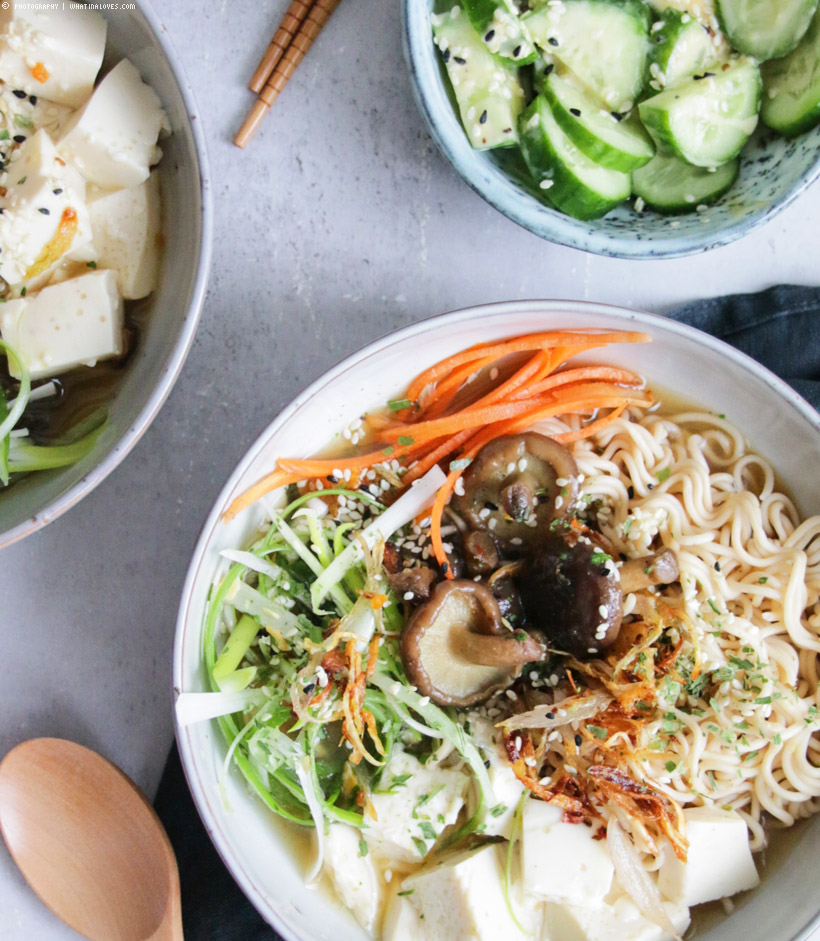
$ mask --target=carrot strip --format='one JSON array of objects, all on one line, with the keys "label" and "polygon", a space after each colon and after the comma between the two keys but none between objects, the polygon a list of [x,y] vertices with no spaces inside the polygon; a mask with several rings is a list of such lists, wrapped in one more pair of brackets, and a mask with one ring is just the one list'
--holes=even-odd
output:
[{"label": "carrot strip", "polygon": [[633,342],[649,342],[651,338],[648,334],[626,331],[580,333],[571,331],[551,331],[523,336],[482,347],[473,347],[441,360],[417,376],[408,388],[407,397],[416,401],[425,387],[438,378],[458,366],[482,357],[492,356],[499,358],[515,352],[522,352],[552,346],[575,346],[581,349],[587,349],[612,343]]},{"label": "carrot strip", "polygon": [[566,444],[592,436],[607,427],[619,418],[625,409],[627,405],[622,405],[615,408],[611,413],[604,417],[586,425],[577,431],[556,435],[553,439],[563,444]]},{"label": "carrot strip", "polygon": [[466,429],[453,437],[447,438],[440,444],[436,446],[412,465],[403,479],[403,483],[410,484],[415,480],[422,476],[433,467],[449,455],[455,453],[461,445],[471,437],[473,429]]},{"label": "carrot strip", "polygon": [[607,382],[625,386],[638,387],[643,385],[643,378],[628,370],[605,366],[585,366],[554,373],[547,378],[530,386],[527,393],[534,396],[559,386],[581,381],[598,379]]}]

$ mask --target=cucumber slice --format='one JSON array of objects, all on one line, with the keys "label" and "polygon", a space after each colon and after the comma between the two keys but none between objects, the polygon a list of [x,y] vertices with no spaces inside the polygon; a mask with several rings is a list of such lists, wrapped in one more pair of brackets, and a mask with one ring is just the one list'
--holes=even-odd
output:
[{"label": "cucumber slice", "polygon": [[490,53],[460,7],[454,6],[449,12],[431,16],[435,41],[442,54],[467,137],[474,148],[481,150],[515,145],[518,141],[517,119],[525,104],[523,91],[517,77],[515,69],[506,67],[502,61]]},{"label": "cucumber slice", "polygon": [[586,87],[601,98],[609,109],[624,112],[630,110],[644,87],[649,48],[649,9],[641,0],[564,0],[559,4],[547,4],[521,18],[536,44],[574,73]]},{"label": "cucumber slice", "polygon": [[535,47],[527,29],[521,22],[517,14],[517,10],[509,0],[462,0],[463,7],[473,27],[482,38],[488,50],[492,53],[513,61],[517,66],[533,62],[537,55]]},{"label": "cucumber slice", "polygon": [[740,52],[762,61],[783,57],[795,49],[805,33],[818,6],[818,0],[717,0],[717,13],[722,26],[732,46]]},{"label": "cucumber slice", "polygon": [[717,60],[717,51],[707,28],[689,14],[672,8],[663,11],[660,18],[651,28],[650,76],[649,86],[659,91],[677,85],[690,76],[704,71]]},{"label": "cucumber slice", "polygon": [[641,102],[639,106],[640,118],[660,149],[671,151],[695,166],[716,167],[736,157],[757,125],[762,89],[760,70],[751,59],[738,58],[702,75],[694,76],[687,81]]},{"label": "cucumber slice", "polygon": [[707,169],[692,166],[674,156],[657,155],[647,164],[633,173],[633,193],[645,202],[647,206],[665,214],[678,214],[692,212],[699,206],[712,204],[727,192],[735,182],[739,173],[740,161],[736,158],[711,172]]},{"label": "cucumber slice", "polygon": [[519,118],[519,130],[521,150],[530,172],[545,195],[545,200],[566,214],[582,220],[598,219],[631,195],[630,175],[602,167],[583,154],[570,140],[555,121],[545,96],[538,96]]},{"label": "cucumber slice", "polygon": [[569,78],[560,76],[553,72],[545,81],[544,92],[555,120],[574,145],[588,157],[604,167],[626,172],[646,164],[654,156],[655,148],[651,138],[636,120],[622,120],[620,113],[612,113],[602,109],[600,103],[574,84]]},{"label": "cucumber slice", "polygon": [[763,122],[771,128],[788,137],[794,137],[816,126],[820,121],[820,7],[814,17],[807,32],[796,49],[786,58],[769,62],[763,66],[764,96],[761,114]]}]

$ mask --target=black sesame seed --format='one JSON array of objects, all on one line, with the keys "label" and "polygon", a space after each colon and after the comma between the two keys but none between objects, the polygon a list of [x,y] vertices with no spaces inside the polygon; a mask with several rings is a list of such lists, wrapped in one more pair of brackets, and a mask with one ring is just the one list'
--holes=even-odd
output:
[{"label": "black sesame seed", "polygon": [[38,100],[36,95],[29,95],[29,100],[32,106],[36,106]]},{"label": "black sesame seed", "polygon": [[553,72],[554,68],[554,63],[549,63],[544,67],[543,74],[544,76],[548,76]]},{"label": "black sesame seed", "polygon": [[581,747],[583,740],[581,735],[577,733],[574,737],[575,745],[579,748]]},{"label": "black sesame seed", "polygon": [[555,714],[553,712],[549,712],[545,715],[547,719],[551,720],[555,718]]},{"label": "black sesame seed", "polygon": [[54,195],[58,195],[62,194],[63,190],[62,188],[56,188],[52,191]]},{"label": "black sesame seed", "polygon": [[512,127],[503,129],[503,133],[506,134],[508,134],[512,132]]},{"label": "black sesame seed", "polygon": [[19,144],[20,144],[24,143],[26,139],[26,135],[16,135],[13,137],[13,141]]},{"label": "black sesame seed", "polygon": [[38,212],[44,215],[50,215],[50,210],[46,208],[42,207],[38,209]]},{"label": "black sesame seed", "polygon": [[549,37],[548,42],[551,46],[556,47],[560,46],[559,45],[559,40],[555,37]]},{"label": "black sesame seed", "polygon": [[485,124],[487,120],[488,114],[486,109],[485,108],[480,116],[479,121],[480,124]]},{"label": "black sesame seed", "polygon": [[442,57],[444,62],[447,63],[449,60],[451,56],[450,50],[448,49],[443,51]]},{"label": "black sesame seed", "polygon": [[489,42],[493,39],[495,35],[495,30],[490,28],[484,37],[484,41]]},{"label": "black sesame seed", "polygon": [[466,59],[462,58],[464,57],[454,56],[453,59],[456,63],[461,65],[466,64]]},{"label": "black sesame seed", "polygon": [[521,54],[521,50],[522,48],[520,44],[513,49],[513,57],[516,58]]},{"label": "black sesame seed", "polygon": [[316,686],[315,682],[306,686],[303,690],[304,694],[308,695],[312,694]]},{"label": "black sesame seed", "polygon": [[655,485],[651,483],[650,482],[647,486],[647,488],[650,492],[651,491],[655,489]]},{"label": "black sesame seed", "polygon": [[570,108],[570,113],[577,117],[581,117],[581,110],[577,108]]},{"label": "black sesame seed", "polygon": [[492,512],[498,511],[498,506],[490,501],[485,501],[484,507]]},{"label": "black sesame seed", "polygon": [[445,560],[445,562],[441,564],[440,568],[443,575],[446,575],[449,569],[449,564]]},{"label": "black sesame seed", "polygon": [[627,557],[628,558],[626,554],[620,551],[619,555],[619,559],[624,562],[627,561]]},{"label": "black sesame seed", "polygon": [[611,111],[611,116],[618,122],[622,121],[625,115],[626,114],[614,111],[612,113]]},{"label": "black sesame seed", "polygon": [[484,763],[485,768],[489,769],[491,764],[489,760],[485,760]]},{"label": "black sesame seed", "polygon": [[326,479],[330,482],[335,484],[338,483],[338,479],[336,476],[332,475],[327,475]]},{"label": "black sesame seed", "polygon": [[24,99],[27,97],[27,93],[25,91],[18,89],[13,91],[14,96],[20,99]]},{"label": "black sesame seed", "polygon": [[721,572],[721,568],[720,564],[717,560],[714,564],[714,569],[719,572]]},{"label": "black sesame seed", "polygon": [[706,71],[708,72],[704,72],[703,77],[704,78],[708,78],[715,77],[715,73],[710,72]]}]

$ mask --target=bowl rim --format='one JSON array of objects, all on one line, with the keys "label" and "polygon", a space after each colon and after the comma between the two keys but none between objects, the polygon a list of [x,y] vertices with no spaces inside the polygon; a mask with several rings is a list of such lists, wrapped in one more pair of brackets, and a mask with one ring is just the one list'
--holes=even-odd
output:
[{"label": "bowl rim", "polygon": [[147,0],[140,0],[136,10],[142,16],[166,60],[183,102],[193,140],[196,164],[193,170],[198,173],[200,184],[200,235],[195,277],[187,310],[176,341],[167,358],[160,380],[137,416],[102,460],[68,490],[33,515],[7,530],[0,532],[0,550],[41,529],[71,508],[101,483],[125,458],[149,428],[174,386],[190,350],[203,308],[212,259],[213,227],[213,211],[209,160],[204,131],[193,90],[167,30]]},{"label": "bowl rim", "polygon": [[401,0],[402,48],[413,96],[435,143],[452,168],[471,189],[500,213],[533,234],[549,242],[607,257],[649,261],[679,258],[725,246],[761,227],[790,205],[820,177],[820,152],[811,166],[780,199],[750,218],[739,220],[712,235],[704,233],[702,237],[678,236],[659,242],[651,238],[638,240],[597,230],[588,222],[575,219],[538,202],[534,197],[518,189],[506,175],[497,193],[493,186],[482,184],[471,171],[471,162],[478,159],[479,151],[470,150],[469,154],[464,155],[464,133],[459,120],[451,124],[441,119],[432,102],[419,63],[428,43],[433,50],[432,40],[427,33],[422,37],[412,24],[412,9],[421,4],[428,7],[428,0]]},{"label": "bowl rim", "polygon": [[[673,333],[705,345],[747,371],[757,374],[777,397],[804,417],[820,438],[820,415],[805,398],[769,369],[728,343],[698,329],[665,316],[605,303],[575,300],[512,300],[478,305],[435,315],[385,334],[343,358],[301,392],[275,416],[240,459],[220,491],[196,541],[181,594],[175,627],[172,673],[172,698],[174,702],[183,685],[183,655],[195,586],[215,530],[241,478],[279,430],[307,404],[344,373],[357,369],[364,360],[418,335],[464,321],[475,323],[502,313],[566,312],[569,317],[575,314],[612,314],[632,323],[635,328],[659,326]],[[263,918],[287,941],[308,941],[293,932],[280,916],[276,906],[258,887],[220,826],[204,788],[188,729],[180,726],[174,710],[175,736],[186,781],[201,821],[223,863],[248,899]],[[820,903],[817,912],[789,941],[807,941],[812,931],[820,925]]]}]

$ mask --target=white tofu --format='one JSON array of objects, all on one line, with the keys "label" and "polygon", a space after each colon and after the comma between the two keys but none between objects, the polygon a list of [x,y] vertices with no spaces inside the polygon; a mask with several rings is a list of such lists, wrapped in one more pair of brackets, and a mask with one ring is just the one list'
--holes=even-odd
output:
[{"label": "white tofu", "polygon": [[428,834],[433,833],[436,838],[449,826],[455,823],[464,804],[464,795],[471,780],[460,771],[423,765],[413,756],[397,749],[382,773],[379,792],[371,793],[370,799],[377,816],[376,820],[365,817],[368,827],[362,832],[370,850],[387,864],[394,863],[399,865],[419,862],[434,843]]},{"label": "white tofu", "polygon": [[612,884],[614,868],[606,849],[605,841],[593,839],[593,830],[583,824],[569,824],[562,821],[563,813],[559,808],[538,800],[530,800],[525,805],[523,816],[522,855],[522,872],[525,891],[540,899],[593,907],[601,905]]},{"label": "white tofu", "polygon": [[4,162],[16,143],[13,138],[21,136],[27,138],[33,135],[36,130],[45,129],[53,141],[59,137],[74,109],[48,100],[37,95],[33,95],[21,98],[6,84],[0,87],[0,113],[5,120],[5,128],[8,132],[8,139],[0,140],[0,147],[4,151],[2,157]]},{"label": "white tofu", "polygon": [[[408,876],[402,884],[403,890],[413,890],[408,897],[423,921],[425,941],[496,941],[521,937],[521,933],[509,913],[503,889],[503,844],[489,844],[475,851],[460,854],[448,863]],[[518,909],[517,914],[524,928],[531,927],[534,917],[534,909]]]},{"label": "white tofu", "polygon": [[658,885],[664,897],[690,906],[726,897],[756,887],[760,880],[750,851],[747,825],[737,813],[709,807],[685,808],[686,835],[689,845],[686,863],[680,862],[668,844],[663,849],[663,862],[659,870]]},{"label": "white tofu", "polygon": [[149,176],[150,167],[160,159],[161,152],[157,146],[158,134],[167,122],[158,97],[151,87],[143,82],[136,68],[126,58],[113,68],[100,83],[85,106],[72,116],[58,145],[61,156],[73,163],[87,180],[104,189],[116,189],[137,186]]},{"label": "white tofu", "polygon": [[61,159],[46,131],[40,130],[27,140],[15,153],[0,181],[5,188],[5,195],[0,196],[0,277],[13,286],[45,274],[65,258],[86,261],[94,259],[90,218],[85,202],[85,183],[76,171]]},{"label": "white tofu", "polygon": [[382,924],[381,935],[381,941],[418,941],[425,937],[424,930],[424,923],[407,896],[401,896],[394,892],[387,904]]},{"label": "white tofu", "polygon": [[334,823],[329,826],[325,839],[324,867],[340,899],[366,931],[372,933],[376,922],[380,900],[380,882],[371,858],[367,856],[361,856],[359,846],[360,834],[357,829],[343,823]]},{"label": "white tofu", "polygon": [[[559,903],[547,903],[543,941],[671,941],[671,937],[659,927],[644,917],[631,899],[624,894],[598,908],[563,905]],[[684,904],[665,902],[664,908],[678,934],[682,936],[690,922],[689,910]]]},{"label": "white tofu", "polygon": [[103,58],[106,38],[106,21],[95,11],[53,4],[54,9],[35,9],[49,4],[14,3],[13,17],[4,16],[5,26],[0,42],[0,78],[13,89],[20,89],[71,107],[79,107],[90,95]]},{"label": "white tofu", "polygon": [[102,191],[89,199],[88,205],[93,233],[93,243],[99,267],[116,269],[120,293],[127,299],[138,299],[146,296],[156,289],[160,259],[161,217],[159,180],[157,174],[153,172],[146,181],[136,187],[114,191]]},{"label": "white tofu", "polygon": [[56,375],[80,365],[94,366],[99,359],[121,355],[123,351],[123,304],[117,290],[115,273],[107,270],[90,272],[78,277],[46,288],[35,295],[8,301],[0,306],[0,333],[4,341],[11,345],[27,364],[33,380]]},{"label": "white tofu", "polygon": [[500,835],[508,838],[511,832],[516,806],[526,789],[516,777],[512,770],[503,745],[503,732],[495,727],[487,720],[479,717],[471,720],[471,731],[474,739],[479,745],[483,756],[489,763],[487,771],[496,799],[496,804],[492,807],[485,807],[480,823],[485,828],[482,832],[488,835]]}]

